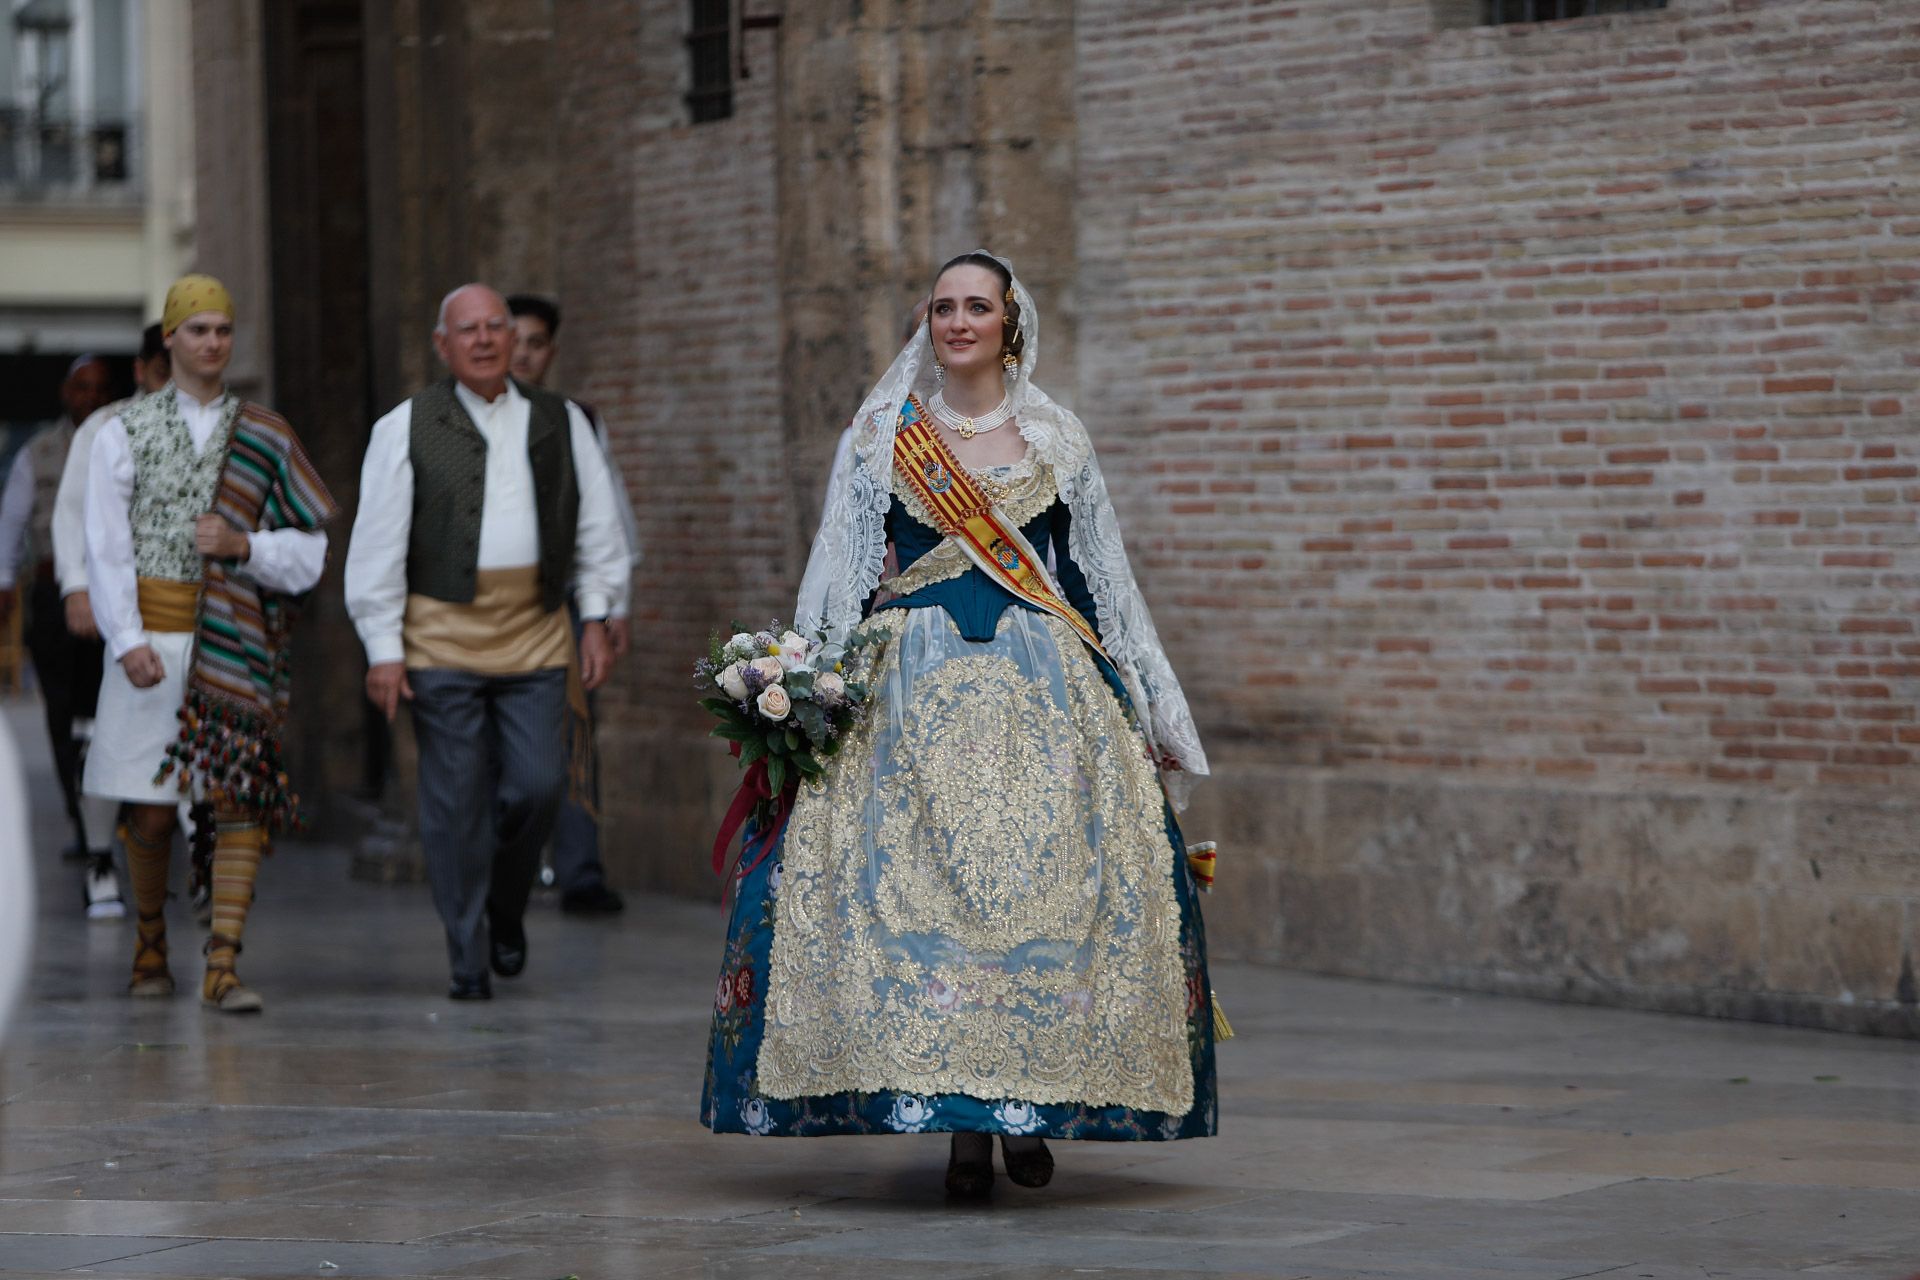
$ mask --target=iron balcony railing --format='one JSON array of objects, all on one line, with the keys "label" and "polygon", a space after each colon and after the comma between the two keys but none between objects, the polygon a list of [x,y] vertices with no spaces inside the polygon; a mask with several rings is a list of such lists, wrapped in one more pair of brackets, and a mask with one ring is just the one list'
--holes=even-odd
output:
[{"label": "iron balcony railing", "polygon": [[137,196],[140,171],[136,123],[129,119],[42,117],[30,109],[0,105],[0,199],[88,198],[115,201]]}]

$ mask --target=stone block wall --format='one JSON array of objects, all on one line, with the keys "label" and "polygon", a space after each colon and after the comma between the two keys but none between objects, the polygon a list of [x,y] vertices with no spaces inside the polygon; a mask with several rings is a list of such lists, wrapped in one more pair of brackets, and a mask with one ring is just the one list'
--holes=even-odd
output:
[{"label": "stone block wall", "polygon": [[1212,934],[1222,952],[1333,971],[1882,1029],[1916,1028],[1912,955],[1920,925],[1920,721],[1920,447],[1912,423],[1920,386],[1919,13],[1892,0],[1676,0],[1662,11],[1524,27],[1442,29],[1431,2],[1093,2],[1078,6],[1080,307],[1080,405],[1101,445],[1146,588],[1218,763],[1191,827],[1230,832]]}]

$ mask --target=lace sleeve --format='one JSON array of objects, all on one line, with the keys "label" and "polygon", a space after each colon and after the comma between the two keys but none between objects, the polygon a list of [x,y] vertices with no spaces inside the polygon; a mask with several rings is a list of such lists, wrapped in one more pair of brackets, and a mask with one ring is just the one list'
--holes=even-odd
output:
[{"label": "lace sleeve", "polygon": [[[1079,466],[1069,469],[1055,465],[1061,496],[1069,508],[1068,553],[1084,577],[1097,608],[1099,632],[1138,708],[1151,745],[1161,762],[1169,795],[1176,808],[1184,808],[1194,780],[1210,771],[1189,706],[1161,643],[1149,611],[1132,572],[1104,477],[1089,444],[1078,448],[1061,451],[1078,455]],[[1077,419],[1049,403],[1048,408],[1061,417],[1052,427],[1057,435],[1086,437]]]},{"label": "lace sleeve", "polygon": [[920,344],[909,342],[864,402],[852,425],[854,438],[844,467],[837,467],[803,577],[795,609],[795,627],[804,634],[823,632],[836,639],[859,624],[867,603],[884,574],[886,555],[886,517],[891,505],[892,454],[900,407],[915,389],[921,368]]}]

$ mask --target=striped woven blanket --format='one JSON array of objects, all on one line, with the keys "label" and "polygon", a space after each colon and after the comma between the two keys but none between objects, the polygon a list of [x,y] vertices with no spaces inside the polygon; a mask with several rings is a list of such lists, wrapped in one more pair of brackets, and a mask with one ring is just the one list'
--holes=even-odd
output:
[{"label": "striped woven blanket", "polygon": [[[184,728],[160,766],[161,777],[177,771],[181,788],[257,814],[272,832],[297,823],[298,805],[283,765],[280,736],[288,705],[290,680],[289,640],[299,600],[263,590],[225,561],[209,558],[205,563],[198,628],[185,702],[179,713]],[[247,402],[239,409],[213,509],[242,531],[317,530],[339,510],[288,422],[263,406]]]}]

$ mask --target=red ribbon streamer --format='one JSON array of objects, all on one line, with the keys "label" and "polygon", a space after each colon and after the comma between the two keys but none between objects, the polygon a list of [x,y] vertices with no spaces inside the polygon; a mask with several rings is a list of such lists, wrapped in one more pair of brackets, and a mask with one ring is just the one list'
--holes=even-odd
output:
[{"label": "red ribbon streamer", "polygon": [[[769,782],[766,763],[763,758],[748,768],[724,819],[712,849],[712,871],[718,876],[725,876],[728,850],[734,838],[755,808],[765,801],[775,801],[773,825],[762,842],[759,854],[737,869],[736,875],[743,877],[757,867],[777,843],[793,805],[798,783],[790,784],[776,797]],[[740,753],[740,743],[730,743],[730,753],[737,758]]]}]

